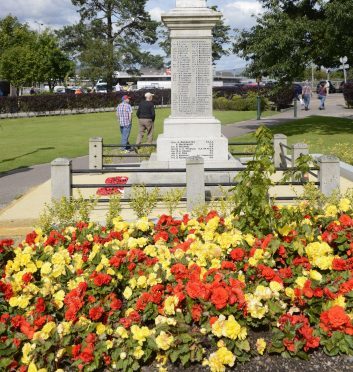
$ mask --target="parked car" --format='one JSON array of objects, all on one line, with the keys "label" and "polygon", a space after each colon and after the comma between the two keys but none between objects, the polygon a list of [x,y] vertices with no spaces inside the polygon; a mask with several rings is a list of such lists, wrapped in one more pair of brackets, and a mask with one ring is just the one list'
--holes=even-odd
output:
[{"label": "parked car", "polygon": [[94,92],[99,93],[107,93],[107,83],[101,82],[100,82],[96,84],[93,90]]},{"label": "parked car", "polygon": [[[333,82],[329,81],[329,93],[336,93],[337,89],[335,87],[332,83]],[[319,90],[322,83],[325,83],[325,85],[327,81],[325,80],[320,81],[317,85],[317,87],[316,92],[319,93]]]}]

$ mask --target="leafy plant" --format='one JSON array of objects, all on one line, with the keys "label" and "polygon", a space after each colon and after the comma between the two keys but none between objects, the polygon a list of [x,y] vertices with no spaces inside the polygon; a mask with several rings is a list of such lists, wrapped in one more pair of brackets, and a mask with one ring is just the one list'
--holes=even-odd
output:
[{"label": "leafy plant", "polygon": [[162,199],[166,206],[169,215],[172,216],[174,211],[180,203],[181,199],[185,193],[185,188],[180,189],[174,188],[167,192],[163,195]]},{"label": "leafy plant", "polygon": [[249,229],[267,229],[271,230],[273,215],[273,211],[269,201],[269,190],[273,183],[271,177],[275,172],[275,168],[272,160],[274,152],[272,144],[272,135],[269,129],[262,126],[257,129],[255,135],[257,140],[257,144],[253,160],[249,161],[245,170],[241,172],[236,176],[235,180],[238,181],[238,185],[233,188],[234,195],[235,207],[232,212],[237,215],[243,215],[242,224],[248,226]]},{"label": "leafy plant", "polygon": [[158,200],[159,193],[159,189],[155,188],[150,191],[148,191],[145,185],[137,185],[132,187],[131,196],[132,200],[130,202],[130,206],[138,218],[147,217],[149,216],[152,210],[156,207]]},{"label": "leafy plant", "polygon": [[89,215],[97,204],[97,200],[93,196],[88,200],[84,199],[80,192],[78,199],[68,198],[64,197],[59,200],[52,200],[51,204],[46,203],[44,209],[40,215],[37,224],[45,232],[50,231],[55,226],[58,228],[63,228],[71,225],[79,221],[89,221]]},{"label": "leafy plant", "polygon": [[106,217],[106,226],[110,229],[113,225],[113,219],[119,216],[121,212],[121,195],[119,194],[115,194],[110,197],[109,202],[108,211]]}]

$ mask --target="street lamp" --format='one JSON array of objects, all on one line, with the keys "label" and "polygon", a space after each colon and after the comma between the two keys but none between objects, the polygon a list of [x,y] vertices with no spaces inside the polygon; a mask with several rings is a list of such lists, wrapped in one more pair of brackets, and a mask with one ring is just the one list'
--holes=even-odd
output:
[{"label": "street lamp", "polygon": [[341,62],[344,75],[344,80],[345,84],[347,82],[346,69],[350,68],[349,67],[349,65],[345,63],[349,60],[348,59],[346,56],[340,58],[340,62]]},{"label": "street lamp", "polygon": [[257,86],[257,120],[260,120],[261,118],[261,105],[260,88],[260,84],[262,77],[260,76],[256,78]]}]

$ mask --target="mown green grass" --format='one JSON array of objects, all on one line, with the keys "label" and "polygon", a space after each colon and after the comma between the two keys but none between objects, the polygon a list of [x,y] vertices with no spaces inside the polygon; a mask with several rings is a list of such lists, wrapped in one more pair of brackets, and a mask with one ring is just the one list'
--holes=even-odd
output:
[{"label": "mown green grass", "polygon": [[[306,143],[309,147],[309,153],[319,153],[338,156],[342,160],[351,163],[353,162],[353,153],[352,149],[353,139],[353,119],[330,117],[313,116],[268,127],[274,135],[280,133],[287,135],[289,144],[300,143]],[[250,133],[239,137],[233,137],[230,141],[254,142],[254,134]]]},{"label": "mown green grass", "polygon": [[[59,116],[12,119],[5,119],[0,121],[0,172],[3,172],[36,164],[47,163],[58,157],[67,157],[72,158],[88,154],[88,142],[90,137],[103,137],[105,143],[120,143],[120,132],[114,112],[104,113]],[[256,112],[215,111],[214,114],[223,124],[227,124],[255,118]],[[154,134],[155,139],[163,130],[164,119],[170,115],[170,109],[158,108],[156,118]],[[134,143],[137,135],[138,124],[135,116],[129,142]]]}]

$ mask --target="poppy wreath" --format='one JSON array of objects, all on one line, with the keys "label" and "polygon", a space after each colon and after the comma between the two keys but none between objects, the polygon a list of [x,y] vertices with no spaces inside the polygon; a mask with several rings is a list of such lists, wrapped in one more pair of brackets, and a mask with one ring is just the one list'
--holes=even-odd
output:
[{"label": "poppy wreath", "polygon": [[275,220],[271,232],[252,231],[250,227],[240,229],[242,216],[221,216],[215,211],[195,219],[185,214],[181,220],[164,215],[155,223],[143,218],[131,223],[116,217],[112,230],[94,223],[83,221],[59,231],[53,230],[46,236],[38,229],[33,231],[16,247],[11,239],[0,241],[0,369],[12,371],[83,371],[106,370],[133,371],[150,364],[164,372],[171,364],[189,366],[200,364],[212,371],[222,371],[262,354],[279,353],[285,356],[307,359],[314,350],[321,349],[328,355],[353,354],[353,215],[351,199],[342,199],[335,205],[331,204],[319,209],[303,202],[297,206],[274,208]]},{"label": "poppy wreath", "polygon": [[[110,195],[120,194],[123,193],[124,189],[123,187],[102,187],[97,190],[96,194],[101,196]],[[122,176],[117,176],[113,177],[109,177],[105,180],[105,184],[112,185],[123,185],[127,183],[128,179],[128,177]]]}]

